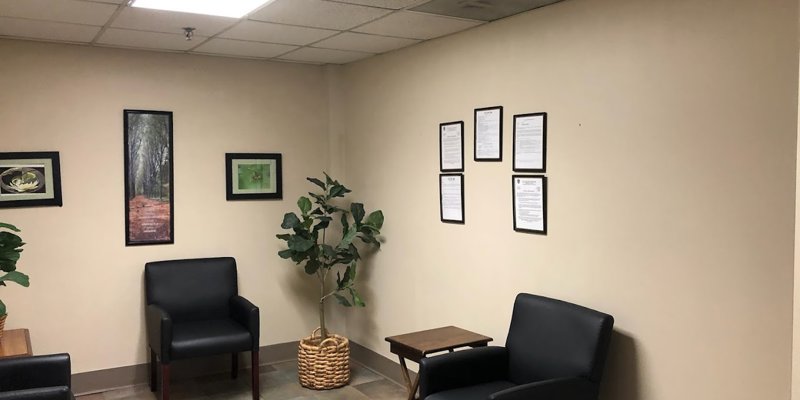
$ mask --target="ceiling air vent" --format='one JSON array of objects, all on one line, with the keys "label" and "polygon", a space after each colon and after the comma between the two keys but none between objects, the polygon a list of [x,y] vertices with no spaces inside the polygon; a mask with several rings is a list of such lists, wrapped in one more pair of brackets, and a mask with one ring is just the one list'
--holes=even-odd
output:
[{"label": "ceiling air vent", "polygon": [[410,10],[441,15],[475,20],[488,21],[492,21],[562,1],[560,0],[433,0],[413,8]]}]

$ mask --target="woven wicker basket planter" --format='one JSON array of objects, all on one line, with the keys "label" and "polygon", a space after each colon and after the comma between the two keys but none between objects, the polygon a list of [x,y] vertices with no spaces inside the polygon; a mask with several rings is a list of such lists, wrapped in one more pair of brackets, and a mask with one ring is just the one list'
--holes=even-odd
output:
[{"label": "woven wicker basket planter", "polygon": [[349,362],[350,358],[349,339],[331,333],[328,338],[323,340],[317,335],[318,329],[308,337],[301,339],[298,350],[298,376],[301,385],[309,389],[322,390],[338,388],[346,385],[350,378],[350,371]]},{"label": "woven wicker basket planter", "polygon": [[1,340],[3,335],[5,322],[6,321],[7,313],[6,315],[0,316],[0,338]]}]

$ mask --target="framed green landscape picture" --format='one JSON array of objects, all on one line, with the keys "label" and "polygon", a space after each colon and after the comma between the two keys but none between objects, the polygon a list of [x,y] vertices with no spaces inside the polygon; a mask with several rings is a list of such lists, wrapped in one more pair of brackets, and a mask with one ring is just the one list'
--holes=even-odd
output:
[{"label": "framed green landscape picture", "polygon": [[282,199],[282,175],[281,154],[275,153],[226,153],[226,200],[235,200],[274,199]]}]

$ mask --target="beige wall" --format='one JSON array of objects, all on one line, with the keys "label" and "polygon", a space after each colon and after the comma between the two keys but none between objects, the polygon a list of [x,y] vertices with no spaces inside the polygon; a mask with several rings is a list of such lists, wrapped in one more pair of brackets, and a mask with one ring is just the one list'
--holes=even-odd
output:
[{"label": "beige wall", "polygon": [[[283,264],[275,254],[281,243],[275,238],[284,212],[294,206],[294,201],[225,202],[224,152],[281,152],[284,158],[285,199],[295,199],[307,189],[303,177],[319,174],[328,163],[328,120],[326,80],[321,67],[298,65],[0,40],[0,151],[60,151],[64,207],[0,209],[0,220],[18,224],[27,243],[19,267],[31,275],[32,286],[27,289],[11,286],[0,289],[10,311],[7,328],[29,327],[36,354],[66,351],[72,353],[74,373],[144,363],[142,272],[144,262],[162,259],[227,255],[235,256],[239,263],[241,292],[261,307],[262,345],[292,341],[311,330],[315,322],[313,304],[305,302],[295,289],[308,287],[311,282],[298,275],[302,273]],[[175,245],[124,247],[124,204],[122,110],[128,108],[174,111]]]},{"label": "beige wall", "polygon": [[[262,345],[295,340],[315,326],[314,306],[298,290],[313,289],[303,273],[280,262],[274,254],[281,244],[274,238],[281,216],[308,187],[302,179],[326,168],[344,180],[370,208],[381,207],[387,215],[386,244],[363,272],[362,292],[370,307],[363,310],[335,309],[330,322],[358,342],[389,357],[383,336],[452,323],[485,333],[504,343],[513,295],[524,290],[572,301],[614,314],[618,321],[604,390],[606,399],[788,399],[791,377],[793,228],[798,86],[797,2],[792,0],[747,1],[681,0],[650,2],[635,0],[569,0],[556,5],[340,69],[0,40],[0,151],[61,151],[65,206],[61,208],[0,209],[0,219],[22,226],[28,244],[19,268],[32,276],[32,288],[0,288],[10,311],[9,328],[30,327],[36,354],[71,351],[75,373],[134,364],[145,361],[142,313],[142,264],[149,260],[229,254],[238,258],[242,293],[262,307]],[[175,174],[176,244],[125,248],[122,161],[122,110],[129,107],[175,111]],[[549,235],[522,235],[511,230],[511,118],[514,113],[548,111]],[[225,202],[222,154],[241,151],[284,153],[285,202]],[[458,118],[466,121],[466,226],[439,223],[437,125]],[[504,162],[475,164],[472,160],[472,108],[495,105],[505,106]]]},{"label": "beige wall", "polygon": [[[386,217],[384,249],[371,260],[363,289],[369,308],[345,312],[349,337],[389,357],[384,336],[451,323],[493,336],[498,344],[504,343],[514,294],[531,292],[568,300],[611,313],[617,322],[603,398],[619,400],[732,399],[787,399],[790,395],[791,365],[794,194],[798,72],[797,1],[629,0],[568,0],[563,3],[345,67],[342,100],[346,106],[347,181],[368,206],[383,208]],[[513,113],[548,111],[549,235],[539,236],[512,232],[511,208],[511,123]],[[462,226],[439,223],[437,124],[454,120],[466,121],[466,224]],[[494,105],[505,106],[504,162],[500,163],[472,162],[472,108]]]}]

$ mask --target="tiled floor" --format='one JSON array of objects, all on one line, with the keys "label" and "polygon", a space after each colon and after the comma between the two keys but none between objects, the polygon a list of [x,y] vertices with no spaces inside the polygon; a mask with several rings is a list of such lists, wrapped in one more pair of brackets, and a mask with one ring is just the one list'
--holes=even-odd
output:
[{"label": "tiled floor", "polygon": [[[408,398],[403,387],[356,363],[351,363],[351,380],[349,385],[339,389],[320,391],[309,390],[301,387],[298,382],[296,361],[287,362],[263,366],[260,378],[262,400],[400,400]],[[243,371],[236,381],[230,379],[229,374],[172,382],[171,399],[178,400],[251,400],[249,375]],[[77,400],[155,400],[157,395],[150,392],[147,384],[90,395],[80,396]]]}]

